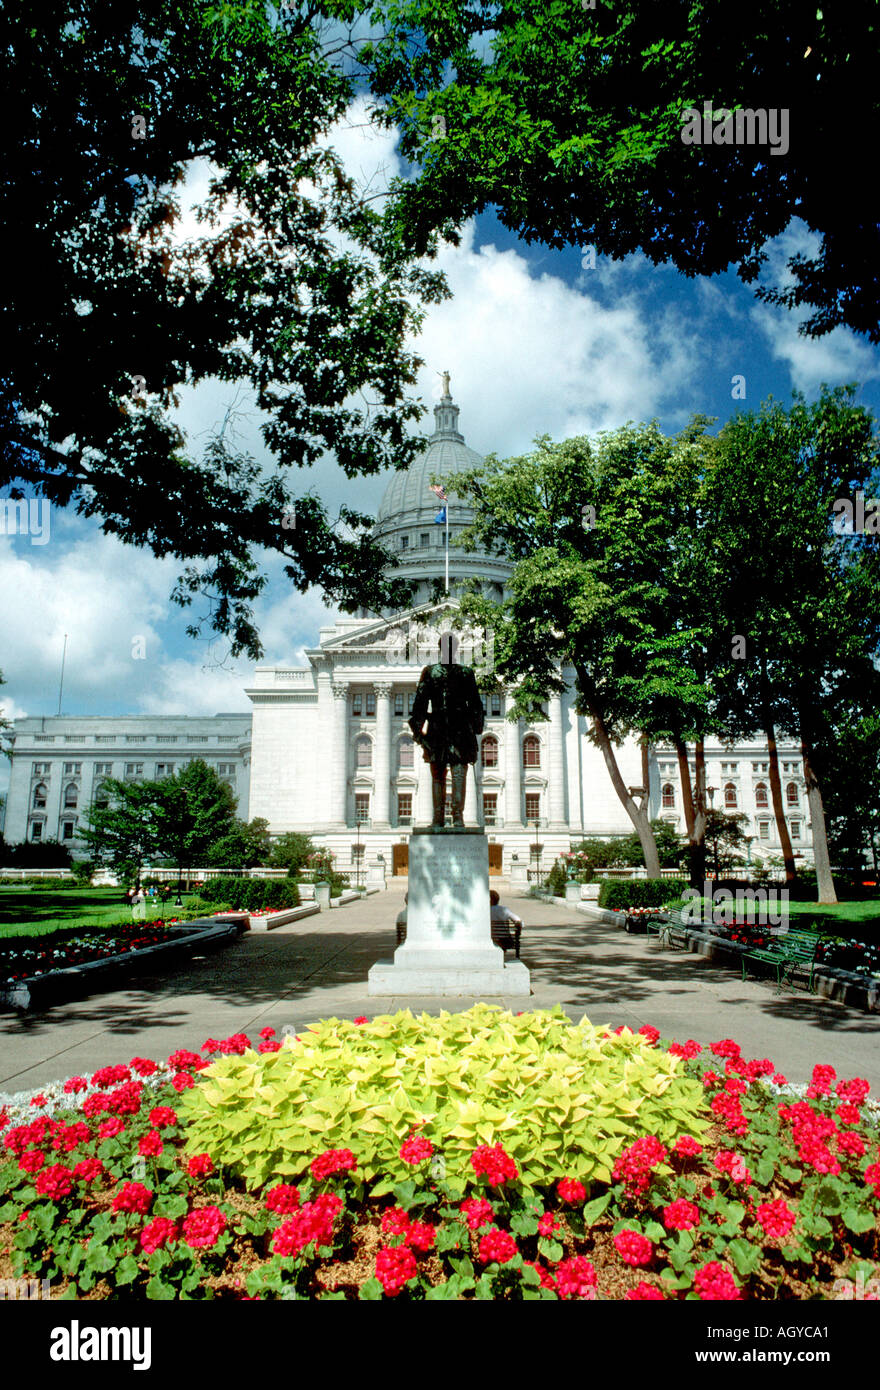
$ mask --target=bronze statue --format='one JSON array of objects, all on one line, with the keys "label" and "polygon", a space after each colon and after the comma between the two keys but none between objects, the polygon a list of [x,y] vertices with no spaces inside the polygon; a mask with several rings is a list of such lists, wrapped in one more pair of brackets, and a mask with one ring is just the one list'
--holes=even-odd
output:
[{"label": "bronze statue", "polygon": [[445,821],[445,788],[447,766],[451,769],[452,790],[451,803],[454,827],[464,827],[463,810],[464,806],[467,765],[475,763],[478,755],[477,735],[482,732],[484,721],[483,707],[472,668],[454,663],[451,634],[443,634],[441,641],[441,660],[422,669],[409,723],[415,740],[424,749],[424,759],[431,765],[433,804],[432,827],[443,828]]}]

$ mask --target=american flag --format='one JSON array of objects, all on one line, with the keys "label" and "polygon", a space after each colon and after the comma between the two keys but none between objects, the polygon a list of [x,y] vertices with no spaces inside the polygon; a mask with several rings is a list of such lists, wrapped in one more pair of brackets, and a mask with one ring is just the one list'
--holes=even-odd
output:
[{"label": "american flag", "polygon": [[435,494],[442,503],[446,503],[448,499],[445,489],[440,485],[429,485],[429,489]]}]

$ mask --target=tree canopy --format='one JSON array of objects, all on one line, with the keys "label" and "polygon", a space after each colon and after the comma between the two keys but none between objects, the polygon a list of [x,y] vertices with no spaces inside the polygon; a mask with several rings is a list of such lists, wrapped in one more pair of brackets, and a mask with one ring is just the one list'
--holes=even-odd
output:
[{"label": "tree canopy", "polygon": [[[374,89],[386,102],[382,117],[401,131],[401,148],[417,169],[417,179],[397,186],[394,215],[402,234],[416,249],[426,249],[436,228],[452,241],[468,216],[493,207],[503,225],[526,239],[556,248],[589,245],[615,259],[640,250],[654,263],[670,262],[687,275],[708,275],[735,266],[743,281],[755,282],[766,260],[766,245],[797,216],[820,238],[818,253],[791,257],[788,277],[757,287],[759,297],[810,312],[802,331],[818,337],[843,324],[880,342],[880,194],[844,153],[875,147],[880,129],[877,83],[878,23],[875,0],[806,7],[798,0],[666,0],[660,5],[631,0],[554,0],[536,5],[530,0],[380,0],[366,8],[384,34],[360,50]],[[688,108],[701,116],[699,143],[684,143]],[[765,113],[744,121],[738,144],[734,111]]]},{"label": "tree canopy", "polygon": [[[335,519],[309,491],[297,496],[296,473],[330,451],[349,477],[409,463],[421,442],[406,428],[424,409],[411,393],[419,361],[405,345],[427,303],[443,294],[442,277],[411,265],[380,217],[356,191],[326,137],[356,92],[310,7],[288,3],[274,14],[256,0],[210,6],[198,1],[52,0],[33,14],[29,6],[3,6],[0,27],[8,110],[3,124],[0,196],[6,232],[0,338],[0,482],[15,498],[36,490],[55,504],[98,518],[105,532],[185,563],[174,597],[186,607],[202,595],[213,628],[232,637],[232,651],[261,654],[251,606],[266,582],[260,564],[264,551],[283,555],[286,574],[298,589],[317,583],[341,607],[381,606],[389,592],[406,595],[382,577],[386,557],[368,536],[372,520],[344,506]],[[245,385],[266,417],[262,432],[273,462],[264,466],[236,449],[221,428],[198,457],[174,417],[182,389],[210,379]],[[183,182],[198,163],[212,173],[198,236],[182,236]]]}]

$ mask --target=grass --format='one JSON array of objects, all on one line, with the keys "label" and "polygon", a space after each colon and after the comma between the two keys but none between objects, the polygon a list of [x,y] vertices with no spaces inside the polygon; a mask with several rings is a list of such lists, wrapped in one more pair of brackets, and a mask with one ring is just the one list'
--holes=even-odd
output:
[{"label": "grass", "polygon": [[25,888],[3,885],[0,889],[0,938],[43,935],[82,928],[94,929],[109,925],[131,914],[124,891],[118,888],[91,888],[35,891],[31,886]]},{"label": "grass", "polygon": [[[862,936],[867,928],[875,929],[880,928],[880,902],[874,898],[829,904],[818,904],[814,902],[789,902],[787,906],[792,925],[802,930],[812,929],[832,935],[849,936]],[[669,904],[670,910],[678,910],[684,903],[683,898]],[[700,898],[701,907],[708,905],[708,899]],[[689,904],[692,908],[696,906],[696,900],[690,900]],[[756,920],[760,921],[759,910],[756,914]]]}]

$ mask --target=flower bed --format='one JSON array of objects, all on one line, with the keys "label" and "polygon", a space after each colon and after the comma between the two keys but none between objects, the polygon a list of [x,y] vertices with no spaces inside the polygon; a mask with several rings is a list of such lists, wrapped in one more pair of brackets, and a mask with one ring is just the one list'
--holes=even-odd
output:
[{"label": "flower bed", "polygon": [[[204,1043],[203,1054],[177,1051],[162,1065],[139,1057],[31,1098],[29,1117],[0,1109],[0,1277],[47,1278],[55,1298],[597,1299],[666,1300],[806,1299],[838,1296],[838,1279],[869,1280],[880,1272],[878,1132],[865,1081],[837,1079],[831,1067],[817,1066],[803,1098],[797,1100],[767,1059],[746,1061],[729,1038],[712,1044],[707,1055],[694,1041],[662,1048],[655,1029],[586,1032],[591,1059],[567,1070],[565,1089],[503,1075],[503,1062],[481,1047],[489,1012],[496,1029],[522,1039],[560,1028],[557,1014],[510,1015],[481,1006],[451,1020],[472,1033],[472,1069],[500,1073],[500,1091],[529,1090],[540,1133],[530,1144],[501,1108],[455,1088],[455,1073],[431,1083],[440,1104],[415,1127],[399,1099],[370,1135],[371,1114],[358,1113],[358,1075],[347,1088],[355,1123],[351,1145],[329,1147],[319,1123],[307,1148],[300,1147],[292,1102],[280,1117],[291,1129],[288,1164],[245,1181],[246,1151],[225,1161],[199,1146],[198,1118],[209,1113],[232,1079],[291,1070],[299,1078],[345,1050],[368,1052],[415,1022],[409,1014],[321,1024],[282,1046],[267,1027],[255,1052],[244,1035]],[[664,1076],[688,1084],[646,1133],[634,1103],[628,1122],[605,1123],[618,1142],[608,1179],[577,1177],[578,1151],[543,1144],[544,1120],[566,1124],[597,1059],[644,1063],[644,1079]],[[243,1134],[261,1098],[253,1091],[236,1102]],[[441,1130],[435,1117],[456,1102],[460,1122]],[[584,1023],[569,1026],[573,1055],[583,1050]],[[691,1086],[699,1088],[699,1115],[680,1107]],[[594,1158],[604,1122],[594,1114],[589,1120]],[[377,1144],[391,1158],[371,1177]],[[393,1073],[387,1079],[389,1106],[400,1089]],[[328,1096],[314,1095],[318,1113]]]},{"label": "flower bed", "polygon": [[0,990],[17,981],[38,977],[56,970],[69,968],[129,953],[168,940],[168,931],[163,920],[147,923],[138,922],[101,931],[56,933],[35,945],[29,944],[34,938],[10,938],[0,941]]}]

